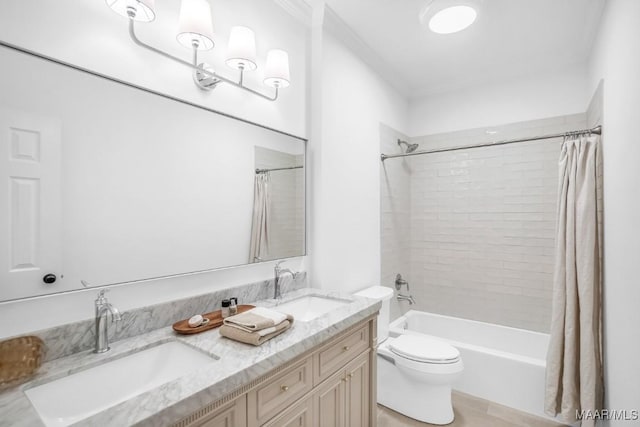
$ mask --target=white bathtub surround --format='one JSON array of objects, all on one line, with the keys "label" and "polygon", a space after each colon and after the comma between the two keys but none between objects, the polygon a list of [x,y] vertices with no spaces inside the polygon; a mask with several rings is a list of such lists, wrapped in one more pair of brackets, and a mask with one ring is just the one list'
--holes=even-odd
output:
[{"label": "white bathtub surround", "polygon": [[[159,328],[169,326],[180,320],[190,318],[194,315],[210,312],[220,309],[220,302],[231,297],[237,297],[240,304],[272,298],[274,291],[273,279],[217,290],[210,293],[159,304],[124,311],[120,314],[122,318],[117,327],[109,327],[110,341],[115,341],[137,336]],[[95,342],[94,333],[96,321],[92,318],[85,320],[28,333],[40,337],[45,343],[46,351],[44,360],[49,361],[94,348]],[[282,282],[283,293],[289,292],[305,287],[307,283],[306,272],[302,272],[293,280],[286,280]],[[118,292],[117,288],[112,291],[112,295]],[[99,289],[95,288],[96,297]]]},{"label": "white bathtub surround", "polygon": [[[598,204],[598,184],[601,147],[599,135],[578,135],[565,138],[559,165],[560,170],[556,248],[551,336],[547,359],[545,411],[552,416],[559,415],[566,422],[576,422],[576,414],[582,410],[593,412],[603,409],[603,384],[601,336],[601,283],[602,279],[601,234]],[[589,418],[582,421],[582,427],[594,427],[595,419]]]},{"label": "white bathtub surround", "polygon": [[[328,296],[353,301],[308,322],[295,322],[290,330],[258,347],[254,347],[223,338],[216,330],[189,336],[177,335],[168,327],[113,343],[111,352],[98,355],[87,351],[45,363],[33,381],[22,386],[0,393],[0,406],[2,410],[0,426],[22,427],[42,426],[41,421],[22,390],[37,385],[95,366],[140,350],[172,341],[179,341],[208,354],[216,360],[180,378],[133,397],[108,410],[96,414],[79,422],[77,426],[134,425],[146,426],[171,425],[189,415],[305,352],[378,311],[380,304],[371,300],[338,293],[305,288],[286,295],[284,301],[306,295]],[[272,300],[257,303],[267,307],[274,306]]]},{"label": "white bathtub surround", "polygon": [[464,363],[464,373],[453,385],[453,389],[548,419],[544,412],[545,356],[549,338],[547,334],[430,313],[411,310],[390,324],[390,333],[392,337],[404,334],[418,334],[442,340],[457,348]]},{"label": "white bathtub surround", "polygon": [[[383,285],[391,286],[393,282],[393,273],[400,273],[410,282],[417,309],[437,313],[548,333],[551,315],[552,283],[558,173],[557,163],[563,139],[558,139],[526,142],[499,147],[480,148],[386,160],[381,167],[382,224],[381,228]],[[409,142],[421,144],[419,149],[445,148],[504,139],[520,138],[586,128],[586,114],[571,115],[413,138]],[[390,134],[382,131],[381,136],[381,152],[399,149]],[[407,303],[400,303],[393,313],[396,317],[409,308]],[[487,130],[499,132],[487,135]]]}]

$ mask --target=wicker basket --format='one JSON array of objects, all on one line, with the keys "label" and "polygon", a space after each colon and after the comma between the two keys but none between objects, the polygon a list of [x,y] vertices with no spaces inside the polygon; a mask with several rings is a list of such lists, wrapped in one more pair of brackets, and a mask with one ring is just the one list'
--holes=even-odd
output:
[{"label": "wicker basket", "polygon": [[43,340],[35,336],[24,336],[0,342],[0,390],[8,388],[24,382],[34,375],[42,363],[44,348]]}]

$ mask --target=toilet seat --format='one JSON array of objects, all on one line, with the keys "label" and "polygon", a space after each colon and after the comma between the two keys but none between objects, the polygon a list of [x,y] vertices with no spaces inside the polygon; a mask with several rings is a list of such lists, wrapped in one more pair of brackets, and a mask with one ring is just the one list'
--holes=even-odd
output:
[{"label": "toilet seat", "polygon": [[406,334],[400,336],[389,343],[389,350],[401,358],[421,363],[436,364],[452,364],[460,361],[460,353],[456,348],[442,341],[424,336]]}]

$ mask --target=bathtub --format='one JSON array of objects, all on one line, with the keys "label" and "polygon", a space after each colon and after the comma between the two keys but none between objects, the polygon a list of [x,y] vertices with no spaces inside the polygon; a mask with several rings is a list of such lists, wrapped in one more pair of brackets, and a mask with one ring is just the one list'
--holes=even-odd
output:
[{"label": "bathtub", "polygon": [[526,412],[549,419],[544,413],[545,358],[549,340],[548,334],[424,312],[411,310],[390,324],[389,333],[393,338],[403,334],[421,334],[442,339],[459,349],[465,368],[461,378],[452,386],[456,390]]}]

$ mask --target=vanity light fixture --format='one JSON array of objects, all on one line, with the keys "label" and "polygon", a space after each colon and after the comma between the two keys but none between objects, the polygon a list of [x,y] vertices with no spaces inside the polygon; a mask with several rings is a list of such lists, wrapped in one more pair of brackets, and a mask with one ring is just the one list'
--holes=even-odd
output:
[{"label": "vanity light fixture", "polygon": [[[122,16],[127,17],[140,22],[152,22],[155,18],[155,14],[154,10],[155,6],[155,0],[106,0],[107,5],[115,12]],[[133,16],[128,12],[131,8],[134,12]]]},{"label": "vanity light fixture", "polygon": [[239,70],[254,70],[257,68],[256,61],[256,48],[254,32],[249,28],[241,26],[236,26],[231,29],[229,40],[226,64],[232,68]]},{"label": "vanity light fixture", "polygon": [[439,34],[452,34],[464,30],[474,23],[477,17],[481,0],[430,0],[420,12],[419,17],[421,24],[427,25],[432,32]]},{"label": "vanity light fixture", "polygon": [[129,19],[129,33],[131,38],[137,45],[188,67],[193,70],[194,81],[198,87],[204,90],[211,90],[223,83],[229,84],[271,101],[278,99],[279,89],[288,87],[290,83],[289,61],[287,52],[279,49],[270,50],[267,55],[264,77],[264,85],[274,89],[273,95],[267,95],[244,85],[244,72],[257,70],[255,34],[250,28],[239,26],[233,27],[230,34],[226,64],[230,67],[239,71],[239,76],[237,80],[220,75],[207,64],[198,62],[198,51],[214,49],[215,43],[209,0],[182,0],[180,10],[179,29],[176,38],[179,44],[192,50],[192,61],[190,62],[163,51],[141,41],[135,33],[135,22],[152,22],[155,18],[155,0],[106,0],[107,5],[117,13]]}]

